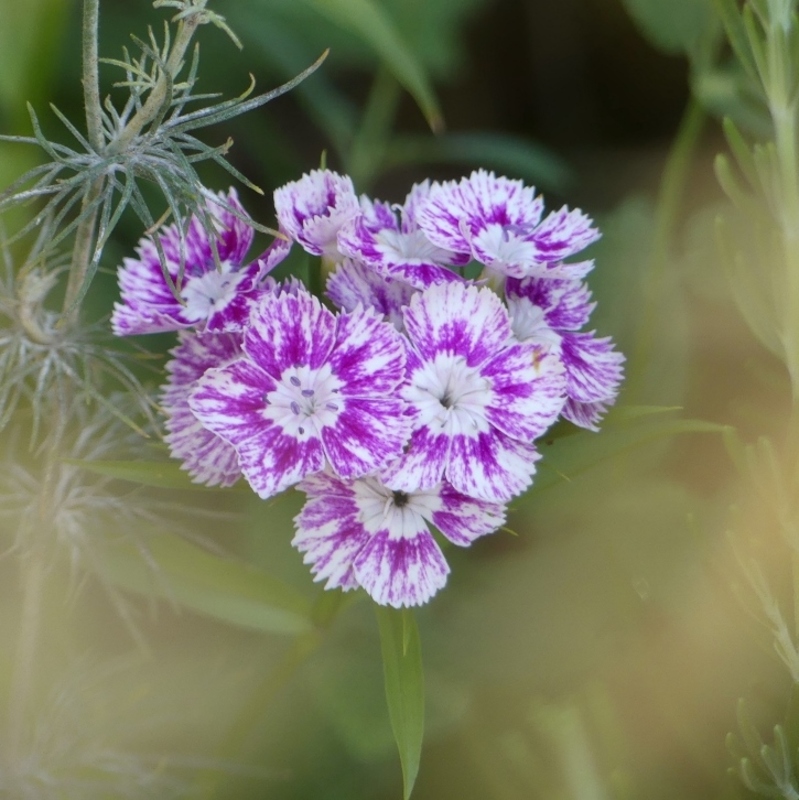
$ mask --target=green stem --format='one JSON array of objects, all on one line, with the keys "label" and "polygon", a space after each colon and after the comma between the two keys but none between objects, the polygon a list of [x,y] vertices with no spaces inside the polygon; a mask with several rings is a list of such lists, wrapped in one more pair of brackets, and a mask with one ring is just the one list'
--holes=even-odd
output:
[{"label": "green stem", "polygon": [[42,554],[36,549],[28,555],[28,560],[22,563],[22,601],[20,631],[16,651],[12,679],[8,713],[9,749],[12,764],[19,762],[22,756],[28,707],[32,691],[41,618],[42,594],[46,569]]},{"label": "green stem", "polygon": [[669,265],[671,244],[682,209],[683,198],[690,175],[692,161],[706,121],[706,113],[696,99],[691,98],[683,115],[676,138],[668,156],[661,181],[656,210],[656,226],[653,241],[653,248],[648,267],[647,283],[639,333],[636,338],[637,346],[630,360],[627,394],[628,402],[634,403],[638,400],[654,343],[658,322],[658,310],[662,303],[662,292],[667,269]]},{"label": "green stem", "polygon": [[168,95],[168,88],[182,67],[184,57],[192,38],[203,19],[199,13],[188,17],[179,23],[177,34],[168,58],[157,83],[148,96],[147,100],[122,131],[109,145],[107,149],[108,154],[124,152],[135,138],[140,134],[144,127],[157,117],[165,104],[172,100]]},{"label": "green stem", "polygon": [[102,124],[102,113],[99,86],[99,61],[98,38],[99,14],[99,0],[84,0],[83,13],[82,46],[83,85],[85,109],[89,142],[98,154],[102,150],[104,143],[104,136]]},{"label": "green stem", "polygon": [[[83,220],[77,227],[76,232],[66,291],[62,308],[64,316],[61,323],[69,327],[78,322],[79,312],[77,300],[83,286],[93,255],[93,251],[99,208],[99,204]],[[101,177],[91,184],[82,204],[83,211],[97,200],[104,187],[105,179]]]}]

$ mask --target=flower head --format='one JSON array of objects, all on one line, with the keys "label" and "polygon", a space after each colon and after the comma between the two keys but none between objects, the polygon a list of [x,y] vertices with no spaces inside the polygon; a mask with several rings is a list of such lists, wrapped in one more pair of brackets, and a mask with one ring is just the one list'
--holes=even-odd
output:
[{"label": "flower head", "polygon": [[337,236],[342,226],[361,211],[351,178],[328,170],[314,170],[297,181],[289,183],[274,191],[274,202],[280,229],[312,255],[325,256],[335,261],[341,258],[337,244]]},{"label": "flower head", "polygon": [[437,285],[413,297],[403,316],[409,341],[407,379],[402,391],[413,420],[413,431],[409,447],[386,472],[386,484],[401,492],[428,489],[445,479],[458,491],[468,496],[494,502],[505,502],[529,486],[538,454],[532,442],[556,420],[565,402],[565,381],[560,360],[536,343],[520,343],[513,335],[507,309],[491,290],[457,284]]},{"label": "flower head", "polygon": [[408,436],[408,425],[397,389],[404,375],[405,354],[400,335],[375,312],[358,307],[351,313],[334,315],[303,289],[295,293],[265,294],[254,308],[243,341],[243,356],[229,365],[207,371],[190,396],[189,406],[201,423],[235,447],[243,473],[260,497],[275,495],[310,474],[328,467],[344,478],[357,478],[382,467],[387,461],[399,454]]},{"label": "flower head", "polygon": [[463,255],[433,244],[419,227],[415,215],[429,194],[430,186],[428,181],[414,186],[399,211],[401,220],[391,205],[361,197],[362,212],[343,227],[338,236],[338,245],[341,253],[367,265],[383,277],[402,281],[420,290],[434,284],[461,280],[460,276],[448,267],[455,265],[462,265],[468,261]]},{"label": "flower head", "polygon": [[400,280],[383,277],[366,265],[346,258],[328,278],[326,294],[337,307],[346,311],[353,311],[359,304],[378,311],[399,330],[403,329],[402,309],[409,303],[410,299],[418,290]]},{"label": "flower head", "polygon": [[532,187],[525,187],[521,181],[495,176],[493,172],[478,170],[460,181],[432,185],[428,201],[418,211],[418,224],[429,240],[437,246],[468,255],[497,275],[521,278],[529,275],[570,274],[570,265],[561,265],[563,260],[576,254],[600,237],[591,219],[578,210],[571,211],[565,207],[542,218],[544,207],[543,200]]},{"label": "flower head", "polygon": [[326,580],[326,588],[351,589],[362,586],[377,603],[396,607],[420,605],[428,601],[446,583],[449,567],[429,528],[431,522],[448,539],[458,545],[467,546],[478,537],[493,532],[504,523],[505,506],[466,497],[444,482],[425,490],[406,492],[389,489],[377,475],[345,482],[328,472],[322,472],[305,479],[298,487],[309,496],[307,503],[295,520],[297,532],[292,542],[305,556],[304,561],[311,564],[316,580]]},{"label": "flower head", "polygon": [[[208,196],[208,208],[218,232],[214,242],[209,239],[205,228],[195,216],[190,220],[185,235],[176,224],[168,227],[159,236],[160,251],[152,237],[142,238],[137,249],[138,258],[126,258],[118,275],[122,302],[115,304],[111,326],[117,335],[145,334],[192,328],[202,331],[217,332],[240,330],[247,318],[250,304],[264,277],[288,254],[290,242],[278,238],[261,257],[246,266],[244,260],[253,238],[253,228],[239,217],[245,213],[233,188],[226,197]],[[165,280],[164,269],[169,276],[173,287]],[[218,258],[218,266],[214,256],[214,247]]]},{"label": "flower head", "polygon": [[171,351],[172,360],[167,363],[168,381],[162,389],[161,405],[167,417],[166,426],[168,433],[165,438],[172,456],[182,461],[182,468],[188,471],[194,481],[208,485],[228,486],[234,484],[241,475],[236,451],[229,443],[202,425],[191,411],[188,403],[189,395],[199,379],[209,370],[236,359],[241,355],[240,334],[209,334],[201,335],[189,332],[181,332],[179,345]]},{"label": "flower head", "polygon": [[521,341],[546,342],[560,358],[566,371],[566,390],[568,398],[563,410],[563,416],[580,427],[597,430],[599,421],[609,406],[615,401],[623,374],[624,356],[615,350],[611,338],[597,338],[593,332],[579,332],[587,322],[594,307],[588,287],[578,280],[561,280],[549,278],[527,278],[523,280],[512,279],[507,280],[506,289],[514,333]]}]

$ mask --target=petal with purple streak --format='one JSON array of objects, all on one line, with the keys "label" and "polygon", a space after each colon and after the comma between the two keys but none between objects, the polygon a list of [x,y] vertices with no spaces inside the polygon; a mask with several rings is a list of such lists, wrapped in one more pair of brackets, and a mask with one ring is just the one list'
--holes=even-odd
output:
[{"label": "petal with purple streak", "polygon": [[513,438],[525,441],[531,441],[541,435],[555,422],[561,411],[566,398],[566,380],[564,368],[556,353],[546,352],[538,345],[521,343],[506,348],[482,368],[482,375],[491,382],[493,399],[485,408],[485,417],[491,425]]},{"label": "petal with purple streak", "polygon": [[443,506],[432,514],[432,522],[450,541],[461,546],[468,546],[477,538],[494,532],[505,523],[505,505],[474,499],[459,492],[445,481],[438,493]]},{"label": "petal with purple streak", "polygon": [[624,356],[613,349],[613,344],[610,338],[596,338],[593,333],[568,333],[563,335],[562,348],[562,359],[567,371],[567,384],[569,397],[580,403],[607,402],[614,399],[623,375],[622,365]]},{"label": "petal with purple streak", "polygon": [[335,425],[325,427],[320,431],[325,453],[336,473],[345,478],[356,478],[377,470],[401,454],[403,446],[408,439],[410,426],[404,414],[405,405],[400,399],[384,398],[371,399],[347,397],[343,402],[343,407]]},{"label": "petal with purple streak", "polygon": [[208,370],[240,356],[239,336],[230,335],[205,335],[182,334],[179,346],[171,351],[172,359],[167,363],[168,383],[162,388],[161,405],[167,418],[165,440],[172,456],[182,462],[181,468],[187,470],[195,482],[211,485],[228,486],[233,485],[241,475],[236,451],[229,443],[202,425],[191,411],[188,404],[189,394],[195,383]]},{"label": "petal with purple streak", "polygon": [[593,225],[591,218],[584,214],[578,209],[570,210],[564,206],[560,210],[550,213],[535,230],[530,238],[535,245],[538,254],[537,261],[555,262],[576,254],[600,238],[600,233]]},{"label": "petal with purple streak", "polygon": [[345,393],[350,396],[361,396],[366,397],[389,394],[395,390],[404,377],[406,353],[402,339],[393,327],[386,325],[373,310],[360,308],[353,312],[340,315],[337,320],[336,338],[329,362],[335,373],[346,385]]},{"label": "petal with purple streak", "polygon": [[441,481],[448,461],[451,447],[451,439],[444,431],[434,432],[423,426],[413,431],[407,449],[397,460],[386,467],[384,477],[385,483],[393,489],[409,492],[421,489],[430,489]]},{"label": "petal with purple streak", "polygon": [[208,370],[199,380],[189,396],[189,406],[202,424],[237,447],[272,422],[264,418],[265,397],[276,385],[271,377],[248,359],[243,357],[226,366]]},{"label": "petal with purple streak", "polygon": [[267,498],[279,493],[299,482],[305,476],[323,469],[325,465],[325,456],[319,438],[300,439],[284,434],[276,424],[267,423],[261,426],[248,438],[237,443],[236,448],[239,454],[239,460],[242,471],[253,490],[262,498]]},{"label": "petal with purple streak", "polygon": [[250,327],[245,334],[243,347],[246,353],[264,370],[277,379],[289,367],[306,366],[316,370],[326,361],[334,342],[336,322],[333,314],[321,305],[318,299],[306,292],[295,295],[285,294],[277,295],[267,294],[253,307],[250,319]]},{"label": "petal with purple streak", "polygon": [[446,466],[446,477],[455,489],[468,496],[492,502],[505,502],[523,491],[531,484],[536,462],[540,456],[533,445],[514,440],[497,430],[491,429],[472,437],[462,435],[453,437],[450,457]]},{"label": "petal with purple streak", "polygon": [[340,228],[350,219],[361,211],[351,179],[328,170],[314,170],[297,181],[288,183],[274,192],[274,201],[280,228],[312,255],[323,255],[338,260],[337,237]]},{"label": "petal with purple streak", "polygon": [[378,604],[399,608],[420,605],[428,601],[446,582],[449,568],[444,557],[420,515],[408,513],[406,524],[399,537],[394,531],[382,530],[374,534],[354,559],[354,572],[360,584]]},{"label": "petal with purple streak", "polygon": [[328,278],[326,292],[328,296],[337,307],[347,311],[352,311],[360,304],[367,308],[373,308],[383,315],[398,331],[403,329],[402,309],[407,306],[411,297],[418,291],[407,283],[382,276],[366,265],[346,258]]},{"label": "petal with purple streak", "polygon": [[506,309],[498,297],[489,290],[461,284],[437,285],[414,297],[404,313],[407,334],[423,359],[433,359],[438,352],[447,351],[463,356],[469,366],[481,364],[504,346],[511,335],[510,320]]}]

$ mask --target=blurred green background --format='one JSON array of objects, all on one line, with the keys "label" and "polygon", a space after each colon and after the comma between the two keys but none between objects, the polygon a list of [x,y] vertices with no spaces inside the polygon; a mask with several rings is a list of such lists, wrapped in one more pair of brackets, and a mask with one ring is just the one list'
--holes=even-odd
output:
[{"label": "blurred green background", "polygon": [[[567,203],[595,216],[603,233],[590,283],[598,303],[592,322],[628,355],[628,383],[602,434],[559,428],[546,444],[537,487],[513,505],[508,528],[466,550],[450,549],[451,585],[419,613],[427,691],[426,739],[415,796],[419,800],[560,800],[731,798],[748,794],[726,770],[734,762],[724,746],[741,696],[748,697],[755,720],[778,720],[788,686],[766,636],[752,620],[726,530],[730,503],[745,503],[717,432],[690,432],[689,419],[736,426],[744,438],[780,430],[788,393],[782,367],[754,341],[732,304],[714,239],[714,216],[724,202],[712,173],[712,157],[724,147],[716,114],[731,111],[757,132],[759,111],[735,103],[734,73],[702,61],[700,42],[711,14],[703,0],[654,4],[630,0],[214,0],[245,46],[239,53],[218,29],[201,30],[201,90],[240,94],[253,74],[261,91],[283,82],[330,48],[324,67],[291,94],[208,135],[211,144],[235,138],[231,161],[267,194],[240,191],[245,206],[260,222],[272,225],[271,190],[321,163],[355,176],[357,189],[399,203],[415,180],[455,178],[481,165],[538,186],[551,209]],[[36,747],[30,775],[52,774],[65,788],[50,797],[182,797],[380,800],[401,797],[400,771],[384,702],[378,633],[369,601],[323,594],[288,543],[301,498],[293,492],[269,504],[235,491],[204,498],[210,512],[174,523],[227,555],[252,579],[247,564],[294,587],[298,606],[315,608],[315,628],[267,616],[256,588],[243,608],[234,583],[201,564],[186,578],[182,551],[162,553],[165,575],[147,578],[108,568],[138,636],[125,625],[102,580],[90,573],[68,597],[70,566],[49,576],[50,635],[41,646]],[[79,3],[66,0],[0,0],[0,128],[29,136],[25,101],[30,99],[51,135],[61,136],[46,106],[51,99],[74,120],[80,118]],[[101,6],[101,53],[116,58],[132,32],[140,36],[164,17],[145,0],[106,0]],[[141,235],[134,217],[124,220],[91,297],[91,313],[102,318],[117,295],[112,271]],[[0,560],[0,630],[6,643],[16,638],[16,566]],[[37,158],[31,150],[0,143],[0,178],[7,183]],[[761,529],[763,563],[780,575],[780,551]],[[152,489],[152,496],[196,507],[197,493]],[[0,689],[9,687],[11,647],[0,653]],[[624,406],[672,407],[671,411],[637,417]],[[208,186],[226,188],[227,175],[207,172]],[[436,137],[429,131],[440,110],[446,126]],[[166,350],[173,339],[159,336],[146,346]],[[103,67],[104,92],[119,77]],[[116,564],[105,542],[99,562]]]}]

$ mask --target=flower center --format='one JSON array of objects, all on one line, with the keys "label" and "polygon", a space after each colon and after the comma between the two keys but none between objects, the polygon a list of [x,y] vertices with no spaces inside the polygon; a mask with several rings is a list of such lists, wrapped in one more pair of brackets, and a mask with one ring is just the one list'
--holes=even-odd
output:
[{"label": "flower center", "polygon": [[426,362],[412,377],[412,384],[408,391],[408,398],[420,412],[420,425],[430,425],[434,429],[444,429],[450,434],[460,433],[475,435],[487,427],[484,410],[491,401],[493,394],[491,381],[481,375],[480,367],[470,367],[464,357],[450,353],[439,353],[433,361]]},{"label": "flower center", "polygon": [[244,272],[238,273],[233,271],[233,267],[227,262],[222,262],[220,271],[212,269],[204,274],[188,278],[181,292],[181,297],[185,304],[183,312],[188,321],[193,322],[208,318],[214,313],[223,310],[236,295],[238,285],[244,276]]},{"label": "flower center", "polygon": [[408,494],[404,492],[400,491],[393,491],[393,502],[395,507],[401,508],[407,505],[410,499]]},{"label": "flower center", "polygon": [[264,415],[281,426],[287,435],[305,439],[319,436],[322,428],[335,424],[344,406],[345,400],[340,393],[341,381],[334,375],[330,366],[326,364],[316,370],[306,366],[293,366],[283,372],[276,388],[266,395]]}]

